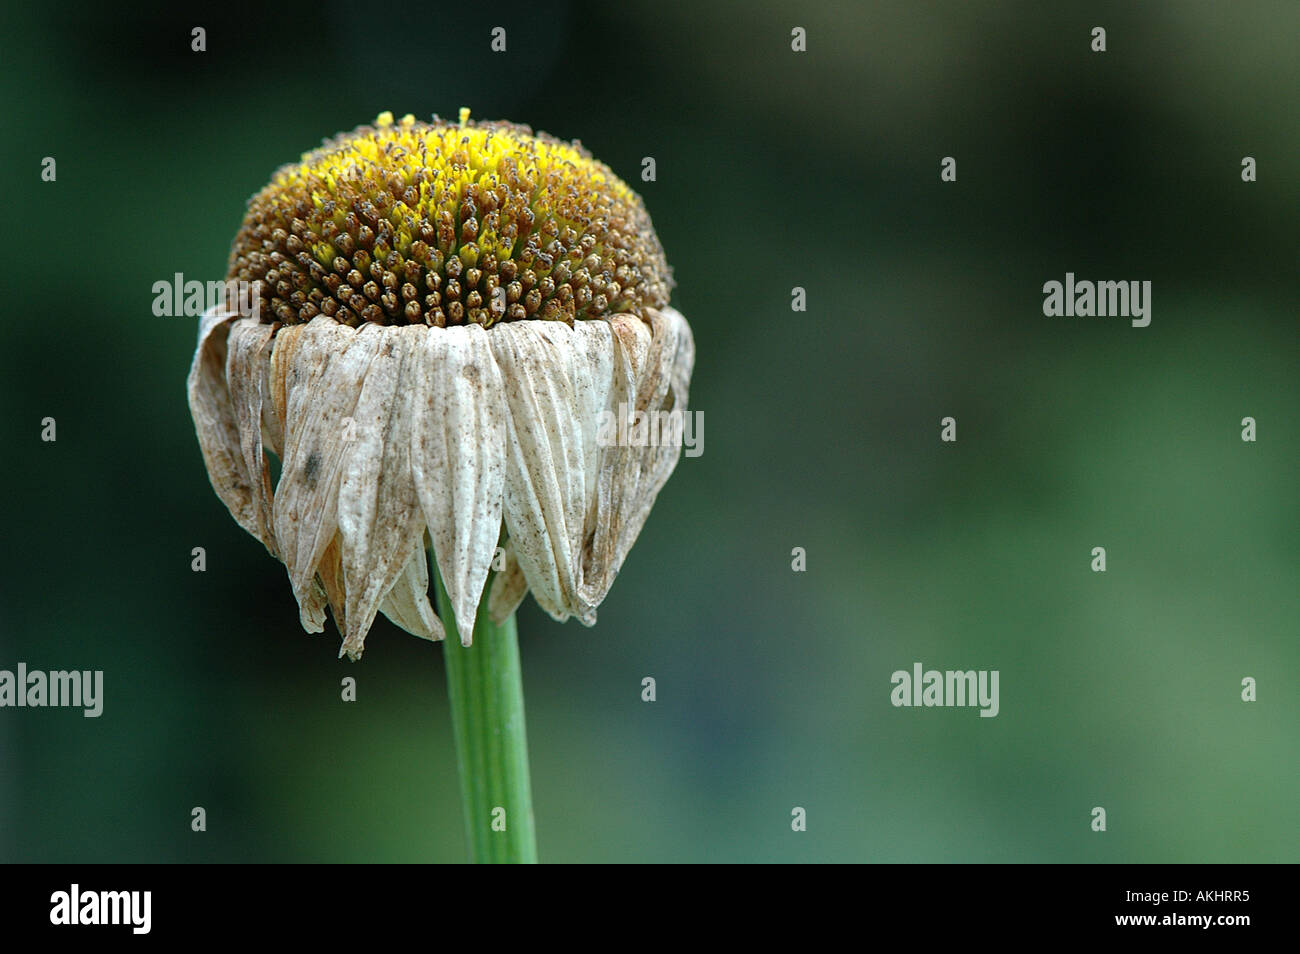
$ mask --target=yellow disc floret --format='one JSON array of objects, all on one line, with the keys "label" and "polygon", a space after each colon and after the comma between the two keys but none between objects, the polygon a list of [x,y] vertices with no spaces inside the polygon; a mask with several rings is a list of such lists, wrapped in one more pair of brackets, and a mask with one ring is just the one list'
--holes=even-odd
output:
[{"label": "yellow disc floret", "polygon": [[231,252],[227,278],[262,283],[262,319],[296,324],[324,313],[343,323],[448,325],[534,319],[572,321],[666,305],[673,278],[641,198],[583,148],[508,122],[474,123],[463,108],[458,123],[381,115],[374,124],[340,136],[277,171],[270,184],[252,198]]}]

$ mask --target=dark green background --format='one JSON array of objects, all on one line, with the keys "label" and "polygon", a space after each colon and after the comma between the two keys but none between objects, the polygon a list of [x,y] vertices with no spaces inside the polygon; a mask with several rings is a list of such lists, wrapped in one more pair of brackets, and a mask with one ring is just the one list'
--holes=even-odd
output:
[{"label": "dark green background", "polygon": [[[592,630],[553,623],[529,600],[519,615],[541,857],[545,860],[1293,861],[1300,857],[1296,293],[1300,6],[1293,2],[897,3],[798,8],[787,3],[685,4],[284,4],[183,13],[169,4],[29,4],[4,12],[4,328],[0,356],[4,474],[0,667],[104,669],[106,707],[97,721],[72,710],[0,710],[0,859],[26,861],[463,860],[465,853],[440,650],[378,620],[361,664],[336,661],[338,634],[304,635],[284,570],[228,516],[208,485],[183,392],[196,322],[152,316],[152,283],[173,276],[219,279],[246,200],[280,163],[384,111],[512,119],[585,144],[642,192],[679,281],[673,301],[692,322],[699,352],[690,403],[705,414],[704,456],[681,461]],[[1001,715],[890,706],[890,674],[917,661],[939,669],[1000,669]],[[1070,271],[1082,278],[1153,281],[1153,323],[1043,317],[1041,285]],[[939,419],[957,417],[959,442],[940,444]],[[939,182],[940,158],[957,157],[958,183]],[[1107,547],[1109,572],[1089,572],[1090,549]],[[492,26],[507,27],[508,53],[489,52]],[[1239,701],[1242,677],[1259,679],[1259,702]],[[207,28],[207,53],[189,52],[191,26]],[[808,53],[789,51],[793,25],[807,27]],[[340,702],[342,676],[358,678],[359,701]],[[1108,53],[1088,49],[1094,25],[1108,28]],[[793,285],[808,289],[808,312],[790,313]],[[190,572],[190,549],[207,547],[208,572]],[[39,441],[42,417],[57,418],[58,443]],[[638,181],[644,155],[657,158],[658,182]],[[207,833],[189,831],[193,805],[207,808]],[[643,676],[658,679],[658,702],[639,701]],[[1244,155],[1258,159],[1258,183],[1240,181]],[[807,573],[790,571],[793,546],[808,548]],[[1108,832],[1089,830],[1092,807],[1107,808]],[[45,155],[57,157],[57,183],[39,181]],[[807,808],[808,831],[791,832],[791,807]],[[1258,419],[1258,443],[1240,441],[1245,415]]]}]

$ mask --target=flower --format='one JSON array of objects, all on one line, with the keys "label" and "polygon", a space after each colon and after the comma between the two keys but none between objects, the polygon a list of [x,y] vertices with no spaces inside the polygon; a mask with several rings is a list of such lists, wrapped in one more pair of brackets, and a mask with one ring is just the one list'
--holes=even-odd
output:
[{"label": "flower", "polygon": [[[471,122],[463,109],[458,123],[381,117],[283,167],[251,202],[232,249],[227,279],[261,283],[249,315],[214,308],[203,316],[188,381],[189,403],[212,486],[238,522],[286,565],[304,629],[321,633],[328,606],[344,639],[340,653],[358,659],[377,611],[416,636],[441,640],[444,631],[428,599],[426,532],[464,644],[470,645],[474,621],[499,544],[505,548],[487,600],[496,621],[508,618],[529,590],[551,617],[590,625],[681,451],[679,446],[615,446],[596,440],[603,413],[685,410],[695,349],[688,324],[668,303],[671,273],[640,198],[585,150],[513,124]],[[267,449],[282,461],[278,483],[271,480]]]}]

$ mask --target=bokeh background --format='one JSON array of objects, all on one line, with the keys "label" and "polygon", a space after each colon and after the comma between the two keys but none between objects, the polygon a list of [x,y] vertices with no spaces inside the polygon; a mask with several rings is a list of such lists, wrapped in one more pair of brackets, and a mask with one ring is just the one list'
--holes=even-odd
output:
[{"label": "bokeh background", "polygon": [[[208,485],[183,395],[196,322],[152,316],[152,283],[173,276],[219,279],[246,201],[281,163],[384,110],[513,119],[583,143],[642,192],[679,280],[673,302],[691,319],[699,350],[691,406],[705,413],[704,456],[681,461],[592,630],[553,623],[529,600],[519,614],[540,851],[545,861],[907,861],[1280,862],[1300,859],[1300,586],[1297,487],[1298,4],[1290,2],[788,4],[765,3],[414,4],[403,10],[335,2],[185,10],[170,3],[6,5],[2,32],[6,227],[0,430],[6,486],[0,506],[0,667],[104,669],[106,703],[99,720],[72,710],[0,710],[0,859],[7,861],[459,861],[466,857],[440,649],[378,620],[360,664],[336,660],[337,634],[304,635],[283,569],[228,516]],[[1082,278],[1153,281],[1153,323],[1043,317],[1041,285],[1070,271]],[[891,707],[890,674],[920,661],[929,669],[999,669],[1002,713]],[[939,182],[941,157],[958,159],[958,183]],[[957,418],[958,443],[940,443],[939,420]],[[1089,571],[1091,547],[1107,547],[1108,572]],[[41,157],[57,157],[57,183],[40,182]],[[808,52],[790,52],[791,27],[807,28]],[[807,288],[808,312],[790,312],[793,285]],[[207,548],[207,573],[190,572],[190,549]],[[358,702],[340,701],[343,676],[358,678]],[[1239,700],[1244,676],[1258,679],[1259,702]],[[1108,832],[1090,831],[1092,807],[1107,808]],[[507,27],[507,53],[489,51],[495,25]],[[207,53],[189,51],[194,25],[207,29]],[[1095,25],[1108,29],[1108,52],[1090,52]],[[638,181],[645,155],[657,159],[657,182]],[[207,809],[207,833],[189,830],[194,805]],[[1256,444],[1239,439],[1246,415],[1259,421]],[[57,443],[40,442],[44,416],[57,419]],[[792,807],[807,809],[808,831],[791,831]],[[1245,155],[1257,158],[1258,182],[1239,177]],[[807,548],[807,572],[791,572],[794,546]],[[658,701],[640,701],[645,675],[657,679]]]}]

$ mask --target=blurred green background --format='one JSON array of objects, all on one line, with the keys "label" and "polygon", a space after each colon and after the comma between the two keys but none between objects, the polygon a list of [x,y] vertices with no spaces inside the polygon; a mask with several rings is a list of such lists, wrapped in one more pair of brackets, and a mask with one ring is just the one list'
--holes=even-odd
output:
[{"label": "blurred green background", "polygon": [[[105,714],[85,720],[77,710],[0,710],[0,861],[461,861],[465,851],[440,649],[377,621],[360,664],[336,660],[338,634],[304,635],[284,570],[230,518],[209,487],[184,396],[196,322],[152,316],[152,283],[173,276],[219,279],[246,201],[280,164],[383,111],[507,118],[582,142],[642,192],[668,254],[699,351],[690,404],[705,413],[704,456],[680,462],[592,630],[553,623],[529,600],[519,614],[540,849],[544,861],[1294,861],[1300,858],[1300,548],[1297,495],[1298,6],[1295,2],[891,3],[801,7],[769,3],[415,4],[402,11],[338,3],[276,4],[251,17],[230,6],[22,4],[3,12],[6,331],[0,349],[0,438],[8,483],[0,510],[0,667],[104,669]],[[918,662],[937,669],[999,669],[1002,713],[891,707],[890,674]],[[1153,281],[1153,323],[1043,317],[1041,285],[1070,271],[1080,278]],[[1091,547],[1107,547],[1108,573],[1089,571]],[[939,420],[957,418],[958,443],[940,443]],[[940,183],[941,157],[957,158],[958,182]],[[1259,702],[1239,701],[1242,677],[1258,679]],[[808,312],[790,313],[793,285],[807,288]],[[791,27],[807,28],[808,52],[790,52]],[[40,182],[41,157],[57,158],[58,182]],[[190,572],[191,547],[207,548],[208,572]],[[507,53],[488,50],[495,25],[507,27]],[[1094,25],[1108,29],[1108,52],[1089,50]],[[1092,807],[1107,808],[1108,832],[1089,830]],[[194,25],[207,29],[207,53],[189,51]],[[339,700],[345,675],[358,679],[358,702]],[[1259,182],[1240,181],[1245,155],[1257,158]],[[207,833],[189,830],[194,805],[207,809]],[[658,702],[639,700],[645,675],[658,680]],[[657,159],[657,182],[638,180],[645,155]],[[57,419],[57,443],[40,442],[43,417]],[[1246,415],[1258,420],[1258,443],[1239,439]],[[807,573],[791,572],[794,546],[807,548]],[[792,807],[807,809],[807,832],[791,831]]]}]

